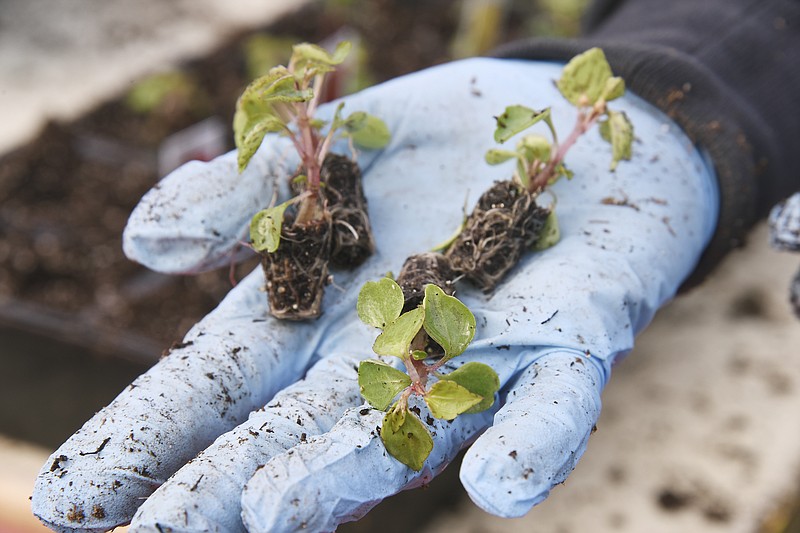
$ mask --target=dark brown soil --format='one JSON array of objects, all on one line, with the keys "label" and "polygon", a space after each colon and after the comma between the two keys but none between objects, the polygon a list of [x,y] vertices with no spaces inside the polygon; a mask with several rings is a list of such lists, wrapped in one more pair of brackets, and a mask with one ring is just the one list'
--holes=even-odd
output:
[{"label": "dark brown soil", "polygon": [[[375,247],[368,216],[366,199],[363,192],[360,169],[357,164],[344,155],[328,154],[323,163],[321,171],[322,185],[319,212],[325,214],[322,220],[300,225],[293,221],[296,215],[296,206],[291,206],[285,214],[280,243],[276,252],[262,252],[262,264],[265,273],[270,311],[274,317],[289,320],[305,320],[318,318],[322,312],[321,303],[328,280],[328,265],[343,269],[353,269],[365,261],[374,251]],[[292,180],[292,188],[295,194],[303,193],[303,185]]]},{"label": "dark brown soil", "polygon": [[448,294],[453,294],[455,275],[448,258],[439,253],[428,252],[414,255],[407,258],[396,280],[403,292],[405,300],[403,312],[415,309],[421,304],[424,297],[424,287],[428,284],[433,284],[439,287]]},{"label": "dark brown soil", "polygon": [[331,265],[337,268],[351,269],[360,265],[374,253],[375,246],[367,211],[367,203],[363,190],[360,170],[357,164],[345,156],[330,154],[325,159],[322,170],[322,180],[325,185],[322,190],[332,221],[332,234]]},{"label": "dark brown soil", "polygon": [[331,241],[331,219],[327,216],[320,220],[310,222],[300,225],[285,221],[282,229],[280,245],[275,252],[261,254],[271,314],[278,318],[289,320],[304,320],[316,318],[322,313],[321,305],[325,286],[328,281],[328,264],[330,259]]},{"label": "dark brown soil", "polygon": [[481,196],[475,208],[468,218],[464,229],[445,254],[450,261],[454,270],[485,292],[491,292],[508,272],[517,264],[523,253],[536,243],[544,226],[549,210],[536,205],[536,197],[521,190],[511,181],[498,181]]},{"label": "dark brown soil", "polygon": [[[239,35],[208,57],[184,64],[180,69],[194,84],[189,100],[169,100],[148,114],[137,113],[126,105],[124,95],[103,104],[73,123],[49,124],[36,140],[0,158],[0,302],[22,301],[60,312],[82,324],[133,332],[166,347],[219,302],[231,287],[226,270],[190,277],[164,276],[127,261],[121,250],[121,234],[127,217],[142,195],[157,182],[156,149],[167,136],[212,115],[229,125],[237,97],[250,80],[244,44],[249,35]],[[455,11],[443,0],[418,1],[378,0],[354,7],[313,3],[260,32],[291,41],[321,41],[345,26],[358,30],[365,49],[369,51],[364,83],[374,83],[446,60],[447,44],[456,26]],[[367,241],[361,241],[342,255],[342,262],[363,260]],[[256,259],[237,269],[238,278],[258,264]],[[344,232],[338,241],[346,244],[347,236]],[[342,218],[355,227],[351,217]]]}]

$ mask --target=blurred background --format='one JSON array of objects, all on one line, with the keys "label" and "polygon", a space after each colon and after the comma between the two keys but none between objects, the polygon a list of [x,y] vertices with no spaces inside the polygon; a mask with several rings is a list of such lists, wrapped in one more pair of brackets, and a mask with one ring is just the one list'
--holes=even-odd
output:
[{"label": "blurred background", "polygon": [[[28,500],[35,475],[49,453],[150,365],[223,297],[231,285],[227,270],[189,278],[158,275],[128,261],[121,252],[121,231],[134,204],[160,177],[188,159],[209,159],[232,148],[230,125],[236,98],[250,80],[287,59],[294,41],[329,43],[346,38],[357,46],[336,88],[341,94],[455,58],[479,54],[503,42],[532,35],[576,36],[588,0],[246,0],[233,4],[222,0],[105,2],[97,0],[0,0],[0,383],[0,533],[42,530],[30,513]],[[527,531],[683,531],[800,532],[795,506],[800,482],[800,325],[788,310],[787,285],[800,260],[768,250],[765,227],[758,227],[746,248],[732,255],[707,284],[664,309],[611,381],[598,431],[577,471],[549,500],[520,520],[499,520],[480,511],[467,499],[453,468],[426,488],[391,498],[359,523],[343,526],[340,531]],[[237,268],[237,278],[254,266],[246,263]]]}]

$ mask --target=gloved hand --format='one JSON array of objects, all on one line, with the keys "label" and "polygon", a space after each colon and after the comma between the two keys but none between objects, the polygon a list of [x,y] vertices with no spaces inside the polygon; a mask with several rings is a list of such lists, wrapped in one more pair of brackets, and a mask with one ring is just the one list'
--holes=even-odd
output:
[{"label": "gloved hand", "polygon": [[[355,272],[334,272],[334,286],[328,287],[321,319],[307,323],[282,323],[268,316],[260,269],[236,286],[218,308],[187,333],[184,343],[131,385],[55,452],[39,474],[33,500],[34,512],[53,528],[103,530],[133,519],[133,531],[237,531],[245,526],[252,531],[331,531],[341,522],[358,518],[387,495],[430,481],[466,445],[475,441],[464,460],[460,478],[473,500],[488,512],[507,517],[523,515],[571,472],[584,450],[600,410],[600,394],[615,361],[633,347],[633,339],[692,270],[714,229],[718,200],[713,171],[694,146],[666,116],[631,94],[612,103],[628,114],[636,133],[633,160],[609,172],[610,149],[595,130],[582,137],[566,159],[576,178],[555,185],[562,240],[552,249],[527,255],[490,296],[459,283],[457,296],[477,315],[476,341],[452,365],[476,359],[495,368],[503,384],[494,410],[431,423],[435,449],[419,473],[388,456],[376,431],[383,414],[364,405],[358,393],[355,365],[369,356],[376,331],[358,322],[354,304],[361,284],[399,269],[407,255],[426,250],[447,238],[460,223],[465,196],[471,205],[494,180],[509,178],[512,164],[489,167],[482,156],[493,145],[494,117],[508,105],[552,106],[557,131],[570,132],[576,116],[551,83],[560,76],[560,64],[473,58],[396,79],[348,98],[344,112],[363,110],[383,118],[394,136],[386,150],[359,155],[378,252]],[[125,232],[127,255],[157,270],[172,272],[198,271],[227,263],[237,240],[245,238],[249,216],[270,202],[272,177],[283,177],[297,162],[284,139],[268,137],[244,174],[237,174],[234,153],[208,163],[189,163],[166,178],[141,200]]]}]

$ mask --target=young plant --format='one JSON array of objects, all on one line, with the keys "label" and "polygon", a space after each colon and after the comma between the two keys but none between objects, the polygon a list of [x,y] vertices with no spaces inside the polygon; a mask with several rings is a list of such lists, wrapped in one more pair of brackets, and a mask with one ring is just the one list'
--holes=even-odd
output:
[{"label": "young plant", "polygon": [[577,108],[577,121],[570,134],[560,143],[551,118],[551,108],[546,108],[540,111],[519,105],[508,106],[500,116],[496,117],[497,127],[493,138],[501,144],[539,122],[545,122],[552,136],[552,142],[540,135],[526,135],[519,140],[514,150],[490,149],[486,155],[486,161],[493,165],[502,163],[510,159],[516,159],[518,164],[513,178],[530,193],[536,194],[564,176],[571,178],[572,174],[564,165],[565,156],[581,135],[587,132],[595,123],[599,122],[601,137],[612,145],[612,157],[611,170],[615,170],[620,159],[630,160],[633,135],[633,127],[624,112],[616,112],[608,109],[607,103],[622,96],[625,90],[624,79],[614,76],[602,50],[598,48],[593,48],[572,59],[565,67],[556,85],[563,96]]},{"label": "young plant", "polygon": [[359,365],[358,380],[362,396],[375,408],[386,412],[381,427],[381,439],[391,455],[414,470],[420,471],[433,446],[433,440],[424,423],[409,407],[409,397],[416,395],[421,396],[434,417],[450,421],[460,414],[481,412],[491,407],[500,384],[498,376],[488,365],[471,361],[449,373],[439,372],[445,363],[464,352],[474,337],[476,325],[475,318],[465,305],[436,285],[426,284],[422,304],[403,313],[405,298],[400,285],[388,277],[375,282],[367,282],[360,291],[357,304],[358,315],[363,322],[382,330],[374,342],[373,350],[377,355],[397,357],[404,363],[406,373],[378,360],[364,360]]},{"label": "young plant", "polygon": [[[389,143],[390,135],[385,122],[360,110],[342,117],[344,103],[340,103],[329,123],[314,117],[326,78],[344,60],[350,49],[349,42],[341,42],[332,53],[316,45],[305,43],[295,45],[288,65],[275,67],[249,85],[238,100],[233,124],[240,171],[244,170],[268,133],[277,133],[290,139],[300,157],[300,167],[292,178],[296,196],[287,201],[257,212],[249,225],[252,247],[262,254],[272,314],[278,317],[298,320],[319,317],[329,261],[339,266],[352,268],[364,261],[374,249],[358,167],[355,162],[355,147],[378,149]],[[352,161],[329,153],[332,143],[339,137],[347,138],[353,155]]]},{"label": "young plant", "polygon": [[602,50],[594,48],[573,58],[565,67],[556,85],[564,98],[577,108],[577,119],[572,131],[563,140],[559,140],[548,108],[538,111],[522,105],[512,105],[496,118],[495,140],[501,144],[541,122],[549,129],[551,140],[539,134],[529,134],[520,138],[513,150],[496,148],[488,151],[485,158],[491,166],[516,159],[516,167],[512,180],[498,182],[481,196],[475,209],[466,220],[463,229],[446,252],[454,270],[464,276],[486,292],[491,292],[504,275],[516,264],[524,251],[531,248],[541,250],[556,244],[560,237],[555,211],[552,207],[540,207],[535,199],[562,177],[571,178],[574,174],[565,166],[565,157],[576,141],[594,125],[599,124],[600,136],[611,144],[612,157],[611,170],[615,170],[619,160],[631,158],[633,127],[624,113],[609,110],[607,103],[624,94],[625,86],[623,79],[614,76]]}]

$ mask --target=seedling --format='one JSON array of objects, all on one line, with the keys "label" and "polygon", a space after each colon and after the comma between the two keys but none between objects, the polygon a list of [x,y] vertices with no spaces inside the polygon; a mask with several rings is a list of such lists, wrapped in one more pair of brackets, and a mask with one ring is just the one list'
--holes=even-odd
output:
[{"label": "seedling", "polygon": [[614,76],[601,48],[594,48],[573,58],[565,67],[561,77],[556,84],[561,94],[578,110],[576,124],[564,142],[559,142],[551,117],[551,107],[539,111],[520,105],[509,106],[496,120],[495,140],[501,144],[539,122],[545,122],[552,136],[552,142],[540,135],[526,135],[519,140],[514,150],[492,149],[486,153],[486,162],[493,165],[502,163],[510,159],[517,159],[517,166],[513,179],[529,192],[535,194],[541,191],[562,177],[572,178],[572,174],[564,165],[565,156],[581,135],[585,133],[599,120],[601,137],[612,145],[612,157],[611,170],[615,170],[620,159],[630,160],[633,135],[633,128],[624,112],[616,112],[608,109],[607,103],[622,96],[625,90],[624,79]]},{"label": "seedling", "polygon": [[512,180],[498,182],[481,196],[475,209],[466,220],[463,229],[446,251],[453,269],[464,276],[486,292],[491,292],[504,275],[515,265],[526,249],[542,250],[556,244],[560,237],[554,206],[540,207],[536,199],[562,177],[572,178],[573,174],[565,165],[565,157],[576,141],[598,122],[601,137],[611,144],[612,157],[611,170],[615,170],[619,160],[631,158],[633,127],[624,113],[610,110],[607,103],[623,95],[626,87],[622,78],[614,77],[602,50],[594,48],[573,58],[565,67],[556,85],[564,98],[578,109],[575,127],[564,140],[560,142],[551,118],[551,109],[536,110],[522,105],[512,105],[496,118],[495,140],[502,144],[540,122],[548,127],[551,139],[538,134],[529,134],[520,138],[513,150],[495,148],[488,151],[485,158],[488,164],[495,165],[511,160],[517,161]]},{"label": "seedling", "polygon": [[500,384],[497,374],[484,363],[470,362],[447,375],[438,371],[446,362],[465,351],[475,334],[475,319],[471,312],[451,294],[457,279],[465,278],[489,293],[529,248],[543,249],[557,244],[559,233],[554,208],[537,205],[537,197],[562,177],[573,177],[564,162],[567,152],[584,133],[599,121],[601,137],[612,145],[612,171],[620,160],[631,158],[632,127],[624,113],[609,110],[606,103],[624,94],[624,81],[613,76],[602,50],[592,49],[568,62],[557,84],[560,92],[578,110],[575,128],[559,143],[549,108],[539,111],[520,105],[509,106],[496,120],[495,140],[502,144],[541,121],[548,126],[552,141],[541,135],[526,135],[519,140],[514,150],[491,149],[486,156],[487,163],[497,164],[514,159],[517,163],[512,179],[496,183],[481,196],[475,209],[466,219],[454,238],[441,246],[445,253],[430,252],[411,256],[406,260],[397,282],[389,278],[365,284],[359,295],[357,307],[361,321],[383,330],[372,347],[377,355],[397,357],[404,363],[406,373],[380,361],[367,360],[360,363],[358,377],[362,396],[376,409],[387,411],[381,427],[381,439],[390,454],[414,470],[420,470],[433,447],[433,441],[425,425],[409,407],[409,397],[421,395],[434,417],[450,420],[461,414],[478,412],[490,408]]},{"label": "seedling", "polygon": [[433,417],[450,420],[461,414],[481,412],[491,407],[499,385],[499,377],[489,366],[478,362],[469,362],[449,373],[440,372],[443,365],[466,350],[474,337],[476,325],[475,318],[465,305],[436,285],[426,284],[422,304],[404,313],[405,297],[399,284],[387,277],[375,282],[367,282],[360,291],[357,306],[358,317],[365,323],[382,330],[374,342],[373,351],[379,355],[399,358],[405,366],[406,373],[378,360],[364,360],[359,365],[358,380],[362,396],[375,408],[386,412],[381,427],[381,438],[390,455],[418,472],[433,448],[433,441],[425,424],[409,407],[409,398],[414,395],[422,396]]},{"label": "seedling", "polygon": [[[358,167],[355,162],[356,148],[379,149],[388,143],[390,135],[385,122],[360,110],[342,117],[343,103],[339,104],[331,120],[327,122],[314,118],[326,78],[345,59],[351,47],[349,42],[341,42],[332,53],[316,45],[305,43],[295,45],[288,66],[277,66],[248,86],[238,101],[233,123],[240,172],[244,170],[268,133],[277,133],[290,139],[300,158],[300,167],[291,180],[297,195],[287,201],[260,211],[251,219],[250,235],[253,248],[262,254],[272,314],[278,317],[298,320],[317,317],[321,312],[321,301],[330,261],[336,266],[353,267],[364,261],[374,249]],[[329,153],[333,142],[340,137],[347,138],[352,154],[352,160]]]}]

